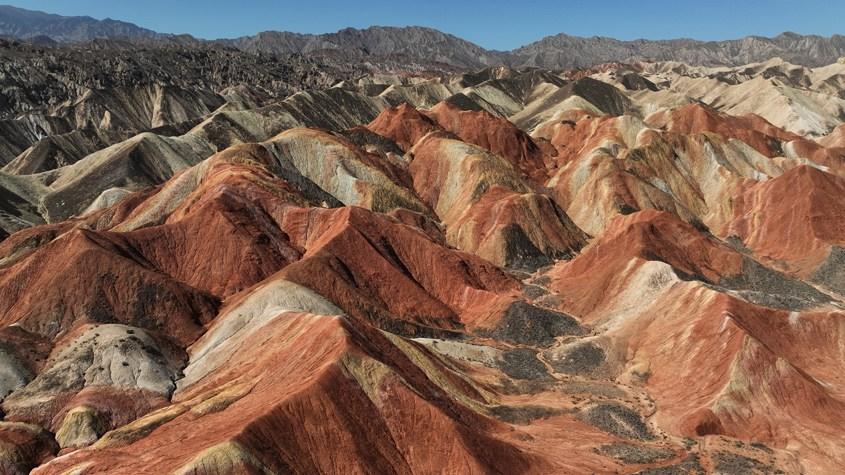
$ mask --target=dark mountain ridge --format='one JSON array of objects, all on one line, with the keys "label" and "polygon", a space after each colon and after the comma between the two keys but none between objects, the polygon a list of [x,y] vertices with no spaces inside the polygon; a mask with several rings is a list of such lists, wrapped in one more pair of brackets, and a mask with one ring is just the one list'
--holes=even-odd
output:
[{"label": "dark mountain ridge", "polygon": [[425,61],[443,63],[462,68],[474,68],[507,63],[507,53],[498,52],[487,50],[475,44],[452,35],[431,28],[415,26],[403,27],[374,26],[366,29],[346,28],[334,33],[316,35],[274,31],[261,32],[256,35],[220,41],[246,51],[279,54],[301,53],[306,54],[319,54],[323,51],[340,50],[356,59],[402,55]]},{"label": "dark mountain ridge", "polygon": [[277,55],[300,54],[315,56],[341,56],[352,62],[396,60],[410,61],[414,67],[438,65],[467,70],[498,65],[560,69],[580,68],[608,62],[628,62],[640,60],[677,61],[698,65],[720,65],[733,66],[780,57],[792,63],[813,67],[832,63],[845,55],[845,35],[826,37],[785,32],[773,38],[753,36],[723,41],[703,41],[691,39],[651,40],[642,39],[624,41],[606,37],[577,37],[563,33],[543,38],[535,42],[507,52],[489,50],[453,35],[430,28],[417,26],[397,27],[374,26],[364,29],[346,28],[333,33],[319,34],[305,34],[280,31],[269,31],[233,39],[202,40],[186,35],[163,34],[128,23],[109,19],[99,20],[89,17],[67,17],[0,5],[0,36],[12,37],[44,44],[47,38],[64,43],[77,43],[103,38],[120,38],[142,44],[161,43],[191,46],[202,43],[222,44],[252,53],[264,53]]},{"label": "dark mountain ridge", "polygon": [[100,20],[87,16],[64,16],[38,11],[29,10],[7,5],[0,5],[0,35],[26,39],[41,37],[48,37],[59,42],[75,42],[90,41],[97,38],[112,38],[116,37],[139,38],[154,38],[166,36],[130,23],[107,18]]}]

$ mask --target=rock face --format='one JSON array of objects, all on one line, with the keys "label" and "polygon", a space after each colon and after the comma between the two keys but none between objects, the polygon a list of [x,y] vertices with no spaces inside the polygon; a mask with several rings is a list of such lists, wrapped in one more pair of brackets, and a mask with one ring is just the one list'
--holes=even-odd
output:
[{"label": "rock face", "polygon": [[[86,120],[96,125],[112,121],[112,129],[132,122],[137,117],[152,117],[157,112],[167,122],[151,121],[146,127],[157,127],[162,124],[177,125],[181,120],[168,120],[168,116],[194,118],[199,116],[183,113],[205,108],[211,105],[215,108],[223,102],[222,92],[232,102],[239,104],[271,97],[281,100],[290,94],[308,88],[325,88],[364,72],[364,68],[351,63],[334,64],[331,60],[293,55],[261,57],[220,45],[163,41],[150,44],[110,40],[98,40],[88,43],[48,47],[0,39],[0,55],[3,59],[2,98],[0,118],[11,119],[25,113],[32,113],[31,127],[53,134],[57,124],[48,122],[41,114],[50,115],[55,110],[63,112],[62,118],[81,124]],[[164,91],[154,91],[156,85],[167,85]],[[116,106],[124,107],[120,114],[112,109]],[[246,85],[246,90],[229,89]],[[113,71],[104,76],[101,71]]]},{"label": "rock face", "polygon": [[512,51],[512,64],[516,66],[532,66],[546,68],[579,68],[616,61],[631,61],[647,59],[662,61],[675,61],[698,65],[739,65],[781,57],[792,62],[809,66],[822,66],[835,62],[845,51],[845,37],[837,35],[827,38],[785,32],[773,38],[751,36],[735,40],[708,42],[685,39],[658,41],[639,40],[635,41],[621,41],[611,38],[584,38],[561,34],[550,36]]},{"label": "rock face", "polygon": [[[108,84],[39,111],[4,122],[1,152],[11,157],[0,173],[0,472],[37,474],[526,473],[837,473],[845,463],[845,366],[843,356],[845,292],[845,160],[837,100],[845,86],[840,65],[811,69],[778,61],[732,68],[703,68],[676,63],[616,64],[565,73],[497,68],[453,75],[365,75],[331,87],[276,97],[258,83],[210,89],[176,79],[158,85]],[[340,34],[367,46],[401,31]],[[302,47],[315,38],[287,38]]]},{"label": "rock face", "polygon": [[235,39],[226,42],[246,51],[277,54],[292,53],[310,53],[318,51],[334,51],[363,59],[369,57],[407,57],[419,62],[428,63],[443,62],[455,67],[468,68],[499,64],[503,55],[496,52],[486,50],[474,44],[451,35],[430,28],[416,27],[397,28],[393,27],[371,27],[364,29],[346,28],[335,33],[315,35],[273,31],[263,32],[254,36]]}]

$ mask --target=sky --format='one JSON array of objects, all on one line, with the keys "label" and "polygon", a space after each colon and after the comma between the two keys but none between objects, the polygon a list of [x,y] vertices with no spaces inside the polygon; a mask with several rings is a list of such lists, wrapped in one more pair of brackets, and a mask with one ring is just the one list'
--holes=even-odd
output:
[{"label": "sky", "polygon": [[644,38],[650,39],[691,38],[706,40],[731,39],[749,35],[773,36],[785,31],[826,36],[845,33],[845,0],[604,0],[483,0],[419,0],[415,1],[393,0],[356,1],[352,0],[234,0],[7,0],[15,6],[65,15],[87,15],[98,19],[109,18],[132,22],[140,26],[164,33],[185,33],[208,39],[244,36],[267,30],[278,30],[311,33],[333,32],[345,27],[392,26],[418,25],[431,27],[453,34],[489,49],[509,50],[557,33],[565,33],[578,36],[607,36],[625,40]]}]

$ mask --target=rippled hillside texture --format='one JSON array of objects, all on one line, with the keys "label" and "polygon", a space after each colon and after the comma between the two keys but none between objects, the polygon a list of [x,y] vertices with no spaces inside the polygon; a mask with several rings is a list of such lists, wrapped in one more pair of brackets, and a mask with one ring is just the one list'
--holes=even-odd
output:
[{"label": "rippled hillside texture", "polygon": [[[813,69],[775,60],[739,67],[704,68],[677,63],[616,63],[578,71],[494,68],[459,75],[367,74],[304,62],[289,70],[254,70],[243,85],[224,87],[215,80],[143,85],[131,78],[109,85],[58,73],[45,79],[59,90],[50,100],[28,96],[25,87],[9,106],[19,108],[0,123],[0,472],[11,474],[437,474],[684,473],[833,474],[845,465],[845,61]],[[198,75],[216,59],[199,56],[179,64]],[[282,96],[268,93],[274,87],[301,91]],[[170,63],[168,56],[133,60]]]}]

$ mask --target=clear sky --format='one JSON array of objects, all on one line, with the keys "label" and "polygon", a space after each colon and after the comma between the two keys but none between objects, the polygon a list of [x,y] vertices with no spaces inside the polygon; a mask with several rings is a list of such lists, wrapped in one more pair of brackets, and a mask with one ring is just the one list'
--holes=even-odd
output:
[{"label": "clear sky", "polygon": [[164,33],[188,33],[201,38],[225,38],[247,35],[266,30],[282,30],[309,33],[333,32],[346,26],[360,28],[374,25],[397,26],[418,25],[432,27],[461,37],[490,49],[507,50],[532,42],[546,36],[562,32],[579,36],[609,36],[625,40],[640,38],[661,39],[684,37],[708,40],[730,39],[750,35],[773,36],[784,31],[819,35],[845,34],[845,0],[578,0],[452,0],[373,0],[367,1],[345,0],[61,0],[6,0],[15,6],[65,15],[86,15],[101,19],[107,17],[127,21]]}]

